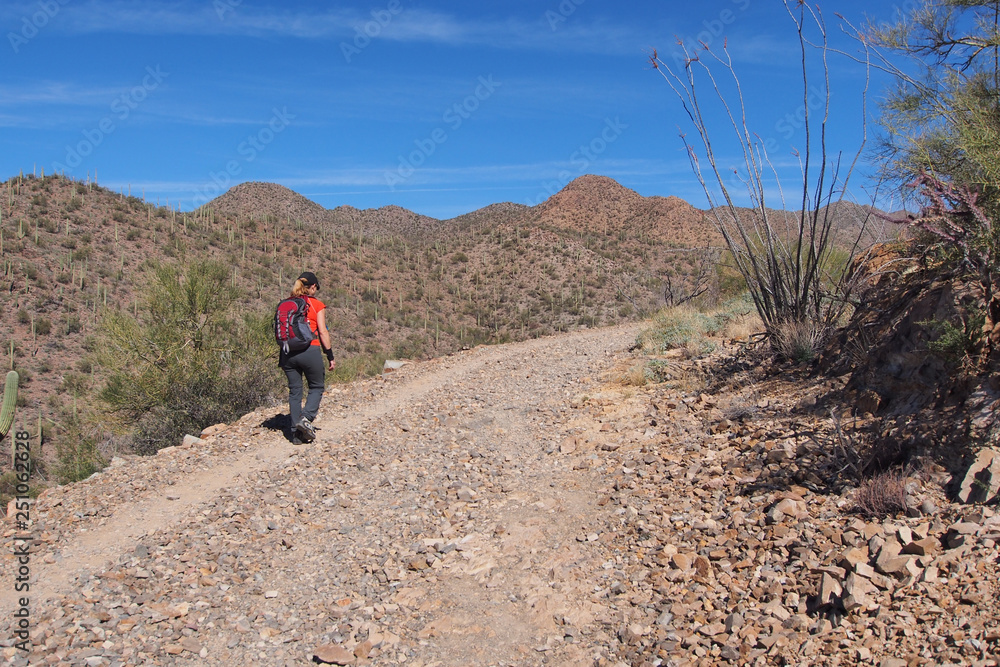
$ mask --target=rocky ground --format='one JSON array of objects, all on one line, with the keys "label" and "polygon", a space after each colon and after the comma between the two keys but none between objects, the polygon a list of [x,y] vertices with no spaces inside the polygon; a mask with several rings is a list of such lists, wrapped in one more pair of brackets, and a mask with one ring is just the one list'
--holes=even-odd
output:
[{"label": "rocky ground", "polygon": [[[326,392],[317,443],[296,448],[282,436],[281,408],[263,409],[150,459],[117,459],[106,471],[78,484],[48,491],[31,509],[32,525],[20,530],[8,520],[0,582],[2,656],[6,665],[295,665],[313,662],[366,665],[852,665],[995,665],[1000,648],[1000,616],[996,609],[1000,518],[990,507],[954,505],[943,496],[944,474],[930,463],[907,479],[908,515],[878,521],[858,516],[839,469],[851,462],[830,418],[846,413],[827,398],[841,382],[708,359],[663,358],[654,362],[657,384],[642,384],[631,351],[638,328],[626,326],[469,351]],[[30,653],[16,648],[15,537],[30,534]]]}]

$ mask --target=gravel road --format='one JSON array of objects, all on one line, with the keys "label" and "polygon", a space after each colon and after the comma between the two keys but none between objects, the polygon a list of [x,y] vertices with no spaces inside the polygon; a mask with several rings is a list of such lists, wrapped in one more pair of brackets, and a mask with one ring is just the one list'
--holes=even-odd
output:
[{"label": "gravel road", "polygon": [[617,520],[613,506],[601,502],[607,472],[598,451],[583,457],[560,456],[595,424],[580,411],[580,396],[600,392],[600,378],[635,339],[637,327],[624,326],[467,351],[444,359],[408,365],[382,378],[327,389],[318,421],[318,441],[296,448],[280,434],[280,408],[262,409],[188,447],[173,448],[148,459],[126,457],[83,483],[47,492],[33,508],[30,605],[31,654],[18,650],[11,619],[23,594],[14,592],[14,539],[25,531],[6,530],[2,587],[4,655],[7,664],[162,665],[300,665],[323,659],[336,664],[413,665],[573,665],[606,663],[619,615],[608,595],[616,567],[604,528]]}]

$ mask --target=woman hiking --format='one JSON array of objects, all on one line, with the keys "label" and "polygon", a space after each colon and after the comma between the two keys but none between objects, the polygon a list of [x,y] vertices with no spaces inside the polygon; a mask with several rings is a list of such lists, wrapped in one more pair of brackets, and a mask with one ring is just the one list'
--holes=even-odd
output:
[{"label": "woman hiking", "polygon": [[[316,432],[312,422],[316,418],[324,389],[325,371],[334,369],[335,361],[325,320],[325,304],[314,296],[320,290],[316,274],[306,271],[298,277],[291,292],[290,298],[301,297],[307,304],[306,318],[314,339],[303,351],[295,352],[282,349],[279,355],[279,365],[286,373],[289,389],[289,405],[294,445],[315,440]],[[304,409],[302,405],[303,374],[308,384],[308,393]],[[324,364],[320,351],[321,347],[327,358],[328,365]]]}]

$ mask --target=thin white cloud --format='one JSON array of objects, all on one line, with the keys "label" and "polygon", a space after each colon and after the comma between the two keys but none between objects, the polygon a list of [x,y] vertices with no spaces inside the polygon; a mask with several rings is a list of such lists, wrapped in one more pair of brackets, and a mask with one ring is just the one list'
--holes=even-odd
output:
[{"label": "thin white cloud", "polygon": [[68,82],[48,81],[38,81],[24,86],[0,85],[0,107],[7,106],[22,107],[33,104],[79,106],[100,105],[108,106],[116,97],[121,95],[123,89],[108,86],[90,87]]},{"label": "thin white cloud", "polygon": [[[351,45],[358,31],[373,21],[371,14],[348,8],[293,10],[253,7],[245,3],[232,7],[225,3],[199,2],[168,3],[158,2],[129,3],[118,0],[91,0],[61,6],[49,29],[78,34],[99,33],[211,35],[225,35],[255,37],[286,37],[306,39],[339,39]],[[374,39],[402,42],[418,42],[465,46],[486,46],[503,49],[560,51],[593,53],[636,54],[656,33],[645,34],[647,26],[632,27],[574,17],[553,27],[545,17],[544,8],[535,18],[466,19],[435,11],[404,6],[402,10],[380,26]],[[39,9],[30,3],[18,2],[0,7],[0,22],[15,25]]]}]

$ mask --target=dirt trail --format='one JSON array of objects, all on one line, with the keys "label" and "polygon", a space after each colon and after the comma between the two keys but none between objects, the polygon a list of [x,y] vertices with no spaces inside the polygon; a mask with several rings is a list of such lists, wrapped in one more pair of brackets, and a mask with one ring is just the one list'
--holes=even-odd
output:
[{"label": "dirt trail", "polygon": [[[59,546],[60,564],[37,563],[37,579],[31,590],[33,600],[40,601],[64,594],[73,588],[73,580],[82,571],[91,571],[115,559],[123,552],[134,548],[140,538],[160,531],[177,522],[179,516],[218,496],[219,491],[242,478],[252,478],[256,472],[273,468],[276,462],[295,454],[297,447],[273,432],[259,437],[234,463],[222,459],[214,461],[214,466],[151,490],[138,501],[116,508],[109,520],[86,530],[75,539]],[[423,374],[376,401],[361,405],[359,410],[348,413],[342,419],[330,418],[316,423],[322,430],[322,441],[335,440],[421,397],[435,388],[479,366],[483,360],[472,358],[460,366],[451,365]],[[0,594],[0,614],[6,616],[14,611],[19,595],[11,586],[6,586]]]},{"label": "dirt trail", "polygon": [[[388,381],[363,386],[363,393],[335,389],[323,399],[317,443],[297,448],[267,426],[268,412],[250,416],[250,436],[232,436],[233,455],[198,455],[181,448],[144,461],[126,461],[59,500],[40,500],[34,533],[50,535],[35,546],[31,594],[35,653],[83,664],[307,664],[318,646],[334,645],[371,664],[448,665],[581,664],[599,657],[615,612],[604,602],[617,564],[607,559],[602,534],[615,517],[598,503],[606,472],[598,457],[558,457],[561,441],[577,442],[593,424],[579,421],[569,403],[574,396],[597,390],[593,381],[635,340],[636,326],[625,326],[468,351],[443,360],[408,366]],[[5,567],[1,600],[5,619],[16,608],[10,569]],[[94,516],[80,511],[88,498],[108,498]],[[73,527],[45,525],[58,517],[75,519]],[[18,664],[25,656],[7,648],[9,663]],[[83,628],[64,637],[66,627]]]}]

